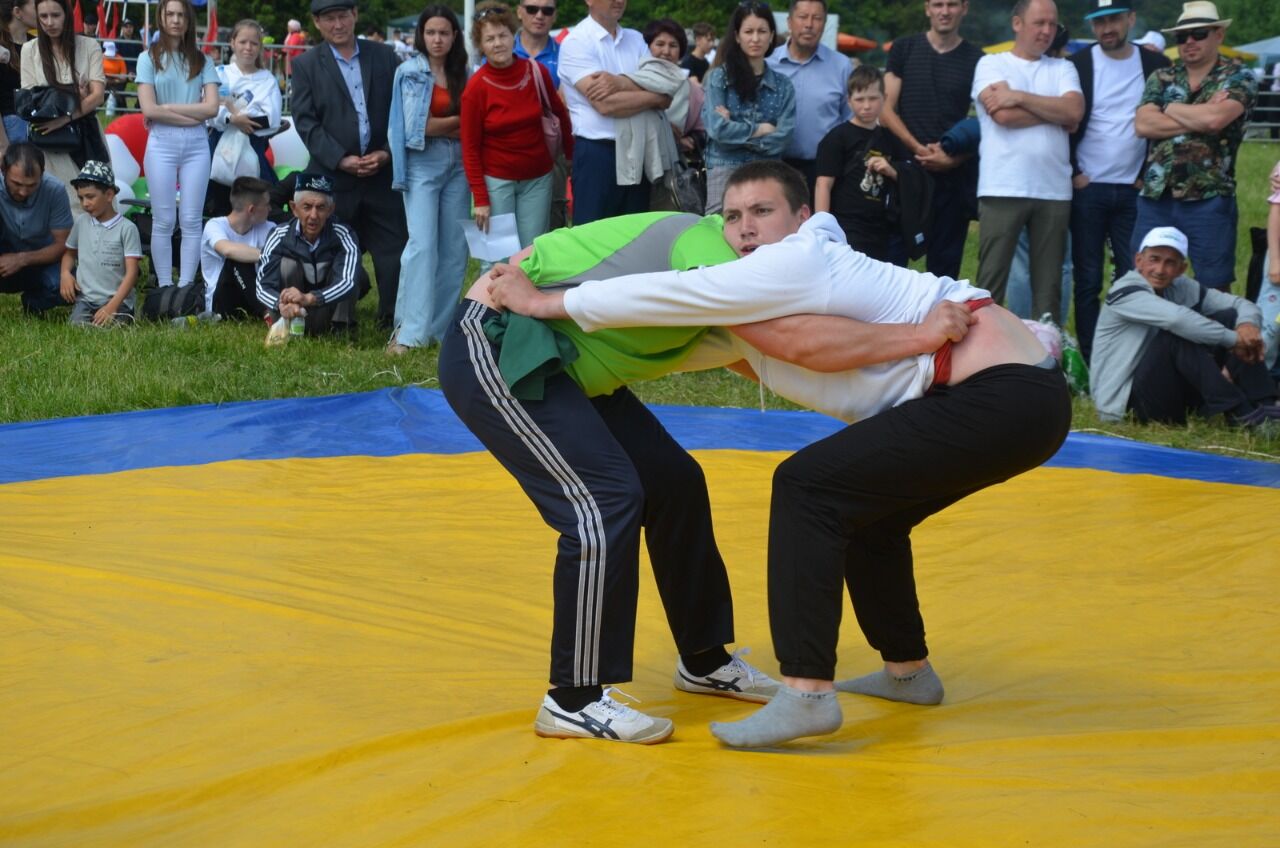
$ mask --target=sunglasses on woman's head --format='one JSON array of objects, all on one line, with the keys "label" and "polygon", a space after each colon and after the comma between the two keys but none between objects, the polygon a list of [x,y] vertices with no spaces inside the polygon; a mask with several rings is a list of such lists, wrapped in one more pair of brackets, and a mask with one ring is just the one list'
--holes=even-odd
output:
[{"label": "sunglasses on woman's head", "polygon": [[1210,37],[1215,28],[1206,27],[1200,28],[1180,31],[1176,33],[1175,37],[1178,44],[1185,44],[1188,40],[1203,41]]},{"label": "sunglasses on woman's head", "polygon": [[547,17],[553,17],[556,13],[556,6],[523,5],[523,9],[528,15],[533,16],[540,14]]}]

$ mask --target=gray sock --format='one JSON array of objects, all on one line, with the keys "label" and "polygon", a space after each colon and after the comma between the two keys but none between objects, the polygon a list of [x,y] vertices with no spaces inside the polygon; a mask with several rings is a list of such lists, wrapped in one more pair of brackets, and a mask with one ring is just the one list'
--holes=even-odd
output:
[{"label": "gray sock", "polygon": [[830,734],[841,727],[843,716],[834,691],[816,693],[804,692],[781,685],[770,702],[745,719],[734,722],[713,722],[710,726],[712,734],[725,744],[735,747],[767,747],[800,737]]},{"label": "gray sock", "polygon": [[892,675],[885,669],[857,678],[836,682],[835,686],[840,691],[861,694],[896,701],[921,705],[936,705],[942,701],[944,693],[942,682],[929,664],[909,675],[901,677]]}]

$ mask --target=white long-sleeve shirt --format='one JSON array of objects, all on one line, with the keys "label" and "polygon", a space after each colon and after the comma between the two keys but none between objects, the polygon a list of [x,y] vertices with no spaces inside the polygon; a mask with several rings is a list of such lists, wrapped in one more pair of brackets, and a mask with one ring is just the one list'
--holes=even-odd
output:
[{"label": "white long-sleeve shirt", "polygon": [[[939,301],[965,302],[990,295],[965,283],[875,261],[849,247],[834,217],[820,212],[803,224],[797,233],[731,263],[692,270],[639,274],[602,281],[590,281],[565,292],[564,305],[570,316],[586,331],[608,327],[734,325],[799,314],[839,315],[871,323],[919,323]],[[854,421],[923,395],[934,378],[933,356],[928,354],[843,372],[819,373],[766,356],[735,337],[713,333],[689,367],[710,367],[745,358],[769,389],[798,403],[846,421]]]}]

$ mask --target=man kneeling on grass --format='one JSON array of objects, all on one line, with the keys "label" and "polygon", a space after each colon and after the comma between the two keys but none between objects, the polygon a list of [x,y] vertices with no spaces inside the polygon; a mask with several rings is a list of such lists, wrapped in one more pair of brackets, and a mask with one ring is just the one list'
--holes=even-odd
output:
[{"label": "man kneeling on grass", "polygon": [[72,184],[85,214],[76,220],[67,241],[61,267],[61,297],[69,303],[74,303],[70,319],[72,324],[90,324],[101,327],[126,319],[131,320],[134,314],[134,287],[138,278],[142,247],[137,227],[116,210],[114,201],[117,192],[113,170],[106,162],[88,160]]},{"label": "man kneeling on grass", "polygon": [[271,313],[270,319],[304,317],[307,335],[355,330],[357,300],[362,278],[368,286],[360,260],[360,253],[355,234],[345,225],[334,220],[335,203],[333,181],[325,175],[309,173],[298,176],[294,198],[289,205],[295,219],[279,226],[271,234],[263,248],[257,269],[257,298]]},{"label": "man kneeling on grass", "polygon": [[0,162],[4,180],[0,194],[0,293],[21,293],[23,312],[38,315],[61,302],[59,288],[60,262],[73,221],[64,186],[58,179],[46,173],[44,152],[28,142],[9,145]]}]

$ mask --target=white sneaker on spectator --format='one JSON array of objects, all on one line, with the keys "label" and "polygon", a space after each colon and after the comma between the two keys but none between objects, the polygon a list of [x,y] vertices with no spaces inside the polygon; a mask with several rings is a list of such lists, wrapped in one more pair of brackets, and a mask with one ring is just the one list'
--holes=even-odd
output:
[{"label": "white sneaker on spectator", "polygon": [[767,703],[779,689],[780,684],[745,661],[741,657],[749,652],[750,648],[740,648],[732,654],[730,662],[705,676],[696,676],[689,673],[682,661],[678,660],[674,681],[675,688],[689,693],[714,695],[757,703]]},{"label": "white sneaker on spectator", "polygon": [[634,701],[639,701],[614,687],[607,687],[601,698],[578,711],[571,712],[561,708],[549,694],[545,696],[535,722],[535,732],[538,736],[554,738],[591,738],[644,744],[656,744],[664,741],[673,734],[674,724],[668,719],[646,715],[614,699],[612,695],[617,693]]}]

